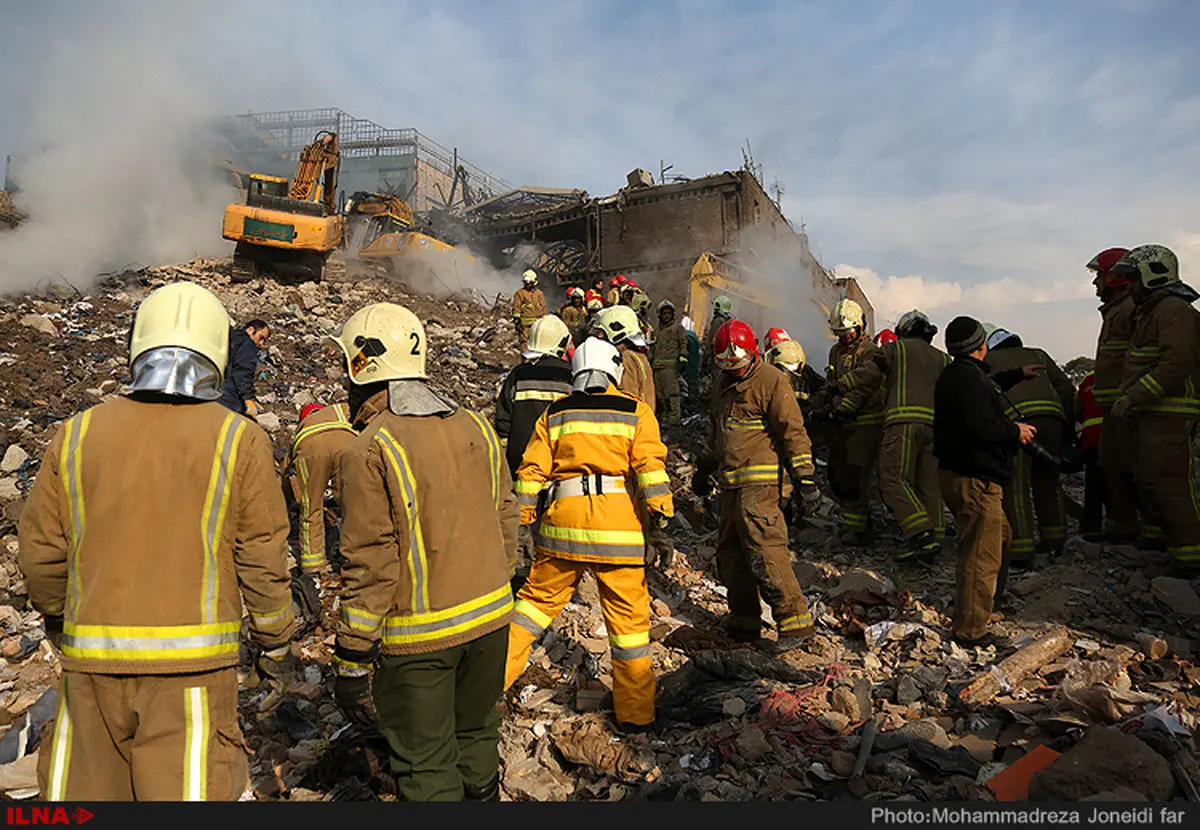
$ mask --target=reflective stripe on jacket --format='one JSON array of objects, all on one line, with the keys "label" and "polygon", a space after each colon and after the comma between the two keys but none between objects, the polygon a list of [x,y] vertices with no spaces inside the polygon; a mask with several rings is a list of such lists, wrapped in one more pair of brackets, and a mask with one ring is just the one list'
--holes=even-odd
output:
[{"label": "reflective stripe on jacket", "polygon": [[268,436],[259,426],[215,403],[163,404],[120,398],[75,415],[60,428],[52,440],[20,520],[20,560],[33,606],[43,614],[64,617],[63,666],[68,671],[114,674],[172,674],[212,670],[237,664],[243,603],[248,611],[251,635],[270,648],[287,642],[295,628],[287,560],[288,518]]},{"label": "reflective stripe on jacket", "polygon": [[1200,418],[1200,316],[1189,301],[1160,288],[1136,308],[1134,319],[1134,327],[1126,359],[1121,391],[1130,397],[1135,407],[1134,412]]},{"label": "reflective stripe on jacket", "polygon": [[1080,383],[1076,399],[1076,419],[1079,424],[1079,447],[1082,452],[1094,447],[1098,447],[1104,419],[1104,411],[1096,401],[1094,392],[1095,374],[1090,372]]},{"label": "reflective stripe on jacket", "polygon": [[646,355],[631,348],[621,347],[621,355],[624,368],[621,381],[618,389],[654,407],[656,402],[656,395],[652,369]]},{"label": "reflective stripe on jacket", "polygon": [[516,291],[513,296],[513,306],[512,317],[520,320],[523,325],[530,325],[538,319],[546,315],[547,309],[544,293],[538,288],[529,289],[521,288]]},{"label": "reflective stripe on jacket", "polygon": [[[498,438],[489,423],[472,410],[460,409],[447,416],[406,417],[393,414],[384,405],[341,457],[345,505],[340,551],[348,561],[342,572],[343,588],[337,634],[338,645],[353,652],[367,651],[378,640],[384,654],[409,654],[436,651],[468,642],[509,624],[514,604],[509,582],[514,565],[517,522],[516,501]],[[371,399],[386,401],[386,390]]]},{"label": "reflective stripe on jacket", "polygon": [[659,329],[658,334],[651,351],[651,362],[654,369],[673,368],[682,363],[687,364],[689,344],[686,330],[676,322],[671,323]]},{"label": "reflective stripe on jacket", "polygon": [[[879,353],[879,349],[868,336],[863,335],[848,346],[844,345],[839,341],[834,343],[830,350],[828,361],[828,372],[832,380],[837,381],[846,392],[851,390],[851,376],[856,369],[868,362]],[[848,422],[852,426],[878,426],[883,424],[886,390],[880,385],[865,402],[858,403],[853,411],[855,416]],[[842,408],[843,398],[836,398],[834,408]]]},{"label": "reflective stripe on jacket", "polygon": [[1075,387],[1070,380],[1050,356],[1044,350],[1023,346],[1002,346],[987,352],[985,362],[992,375],[1015,370],[1027,365],[1045,365],[1045,370],[1032,379],[1024,379],[1012,386],[1005,394],[1006,413],[1011,420],[1033,417],[1055,417],[1069,425],[1073,423]]},{"label": "reflective stripe on jacket", "polygon": [[510,473],[514,476],[538,418],[551,402],[572,393],[571,370],[566,360],[550,355],[543,355],[534,360],[525,362],[515,367],[504,380],[496,402],[494,422],[498,435],[505,440],[506,458]]},{"label": "reflective stripe on jacket", "polygon": [[934,393],[936,382],[942,371],[950,362],[949,356],[922,339],[907,337],[884,344],[876,356],[862,363],[841,381],[847,390],[836,408],[854,414],[870,400],[876,398],[881,387],[885,390],[884,424],[888,425],[900,423],[923,423],[932,425],[934,418]]},{"label": "reflective stripe on jacket", "polygon": [[540,554],[573,561],[642,566],[645,553],[644,526],[634,499],[641,498],[648,510],[672,516],[674,508],[665,462],[667,451],[660,438],[658,422],[648,404],[610,386],[604,394],[575,393],[551,404],[538,420],[517,474],[516,489],[524,524],[534,524],[539,493],[552,482],[584,475],[618,476],[626,479],[626,491],[558,498],[550,504],[535,527],[534,542]]},{"label": "reflective stripe on jacket", "polygon": [[346,432],[351,438],[356,434],[350,420],[348,403],[341,402],[326,406],[314,411],[298,424],[298,428],[290,448],[290,457],[294,458],[303,442],[314,435],[336,431]]},{"label": "reflective stripe on jacket", "polygon": [[1110,408],[1120,395],[1120,387],[1124,373],[1125,359],[1133,329],[1133,317],[1135,306],[1132,296],[1127,293],[1123,298],[1101,305],[1102,325],[1097,344],[1095,359],[1095,396],[1097,404],[1105,409]]},{"label": "reflective stripe on jacket", "polygon": [[810,442],[800,409],[786,374],[775,367],[759,361],[742,379],[722,370],[713,394],[712,431],[719,478],[724,490],[759,484],[778,484],[784,497],[791,493],[791,476],[812,476],[815,470]]}]

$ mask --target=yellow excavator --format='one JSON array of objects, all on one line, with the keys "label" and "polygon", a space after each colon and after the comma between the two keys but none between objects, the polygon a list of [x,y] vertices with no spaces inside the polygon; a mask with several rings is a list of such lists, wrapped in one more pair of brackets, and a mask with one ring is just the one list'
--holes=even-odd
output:
[{"label": "yellow excavator", "polygon": [[247,282],[262,272],[320,281],[329,255],[344,242],[345,218],[338,210],[336,187],[340,160],[337,133],[322,131],[301,151],[295,173],[290,183],[286,178],[250,173],[245,202],[226,206],[221,236],[236,243],[233,265],[233,282]]},{"label": "yellow excavator", "polygon": [[408,278],[409,283],[426,287],[433,280],[458,280],[460,269],[478,260],[467,251],[415,230],[414,214],[407,202],[395,195],[360,191],[351,195],[345,206],[348,244],[356,248],[352,256],[360,260],[380,263],[390,275]]}]

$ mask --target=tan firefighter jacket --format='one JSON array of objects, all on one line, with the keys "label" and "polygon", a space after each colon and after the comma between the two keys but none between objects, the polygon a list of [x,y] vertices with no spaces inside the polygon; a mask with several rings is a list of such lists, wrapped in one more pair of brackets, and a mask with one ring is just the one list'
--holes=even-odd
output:
[{"label": "tan firefighter jacket", "polygon": [[514,570],[518,511],[511,478],[497,434],[481,415],[461,407],[448,416],[399,416],[388,410],[386,390],[366,401],[356,418],[366,426],[341,456],[344,503],[341,554],[348,560],[342,571],[343,585],[335,662],[340,675],[366,674],[370,666],[340,656],[346,652],[370,652],[378,642],[383,654],[413,654],[441,650],[473,640],[507,625],[512,615],[513,599],[509,581]]},{"label": "tan firefighter jacket", "polygon": [[1011,419],[1052,416],[1060,419],[1070,426],[1074,425],[1074,385],[1052,358],[1043,350],[1024,346],[1016,347],[1003,347],[988,351],[984,360],[992,375],[1030,365],[1043,365],[1047,368],[1034,378],[1022,380],[1004,392],[1006,413]]},{"label": "tan firefighter jacket", "polygon": [[[644,523],[635,501],[642,500],[647,510],[670,517],[675,513],[665,462],[667,451],[661,440],[658,423],[649,405],[610,385],[604,394],[573,393],[552,403],[539,418],[517,473],[516,489],[524,524],[534,524],[534,540],[539,554],[566,560],[641,567],[645,561]],[[589,476],[589,492],[558,495],[557,483],[579,478]],[[549,485],[548,504],[539,521],[535,510],[540,492]],[[596,486],[594,476],[604,477]]]},{"label": "tan firefighter jacket", "polygon": [[587,309],[583,306],[576,306],[571,304],[567,304],[560,309],[560,317],[571,333],[573,338],[576,331],[587,320]]},{"label": "tan firefighter jacket", "polygon": [[847,423],[851,426],[882,426],[884,419],[884,407],[886,399],[886,388],[882,385],[878,386],[865,402],[847,401],[845,395],[853,390],[852,377],[855,370],[871,360],[880,350],[865,333],[848,346],[836,341],[830,349],[827,372],[830,380],[835,381],[843,391],[843,396],[834,398],[834,410],[853,414]]},{"label": "tan firefighter jacket", "polygon": [[686,330],[676,322],[672,323],[659,329],[657,336],[652,348],[650,358],[654,369],[673,368],[687,363],[689,344]]},{"label": "tan firefighter jacket", "polygon": [[619,348],[622,357],[623,371],[619,389],[632,395],[653,407],[656,401],[653,374],[647,355],[621,344]]},{"label": "tan firefighter jacket", "polygon": [[538,288],[529,289],[523,287],[515,292],[513,296],[513,304],[512,317],[520,322],[525,327],[531,326],[536,320],[546,315],[547,307],[544,293]]},{"label": "tan firefighter jacket", "polygon": [[300,478],[307,478],[298,467],[306,464],[311,467],[313,458],[334,458],[332,469],[335,493],[339,493],[340,485],[338,480],[336,459],[357,433],[350,420],[348,403],[341,402],[325,406],[313,412],[299,424],[285,460],[284,469],[288,474],[297,474],[291,477],[292,490],[298,501],[302,498],[299,490]]},{"label": "tan firefighter jacket", "polygon": [[288,642],[295,628],[287,555],[288,518],[268,436],[258,425],[214,402],[186,404],[149,403],[121,397],[72,417],[53,437],[20,520],[20,562],[33,606],[46,616],[63,616],[62,665],[68,671],[109,674],[174,674],[205,671],[237,665],[244,604],[248,611],[251,636],[270,649]]},{"label": "tan firefighter jacket", "polygon": [[1164,288],[1154,292],[1135,311],[1134,326],[1126,359],[1121,391],[1130,397],[1134,405],[1134,412],[1200,418],[1200,333],[1200,316],[1190,302]]},{"label": "tan firefighter jacket", "polygon": [[723,489],[737,489],[745,486],[766,484],[780,486],[783,499],[791,495],[791,477],[812,477],[815,471],[810,441],[798,403],[786,374],[773,366],[757,361],[744,378],[739,379],[725,370],[719,374],[713,394],[712,431],[718,478]]},{"label": "tan firefighter jacket", "polygon": [[875,357],[862,363],[843,381],[848,390],[837,407],[844,412],[856,412],[869,401],[876,398],[881,387],[885,390],[884,424],[923,423],[932,425],[934,410],[934,391],[938,377],[950,360],[948,355],[920,338],[903,338],[884,344]]},{"label": "tan firefighter jacket", "polygon": [[1134,301],[1128,292],[1124,297],[1101,305],[1102,326],[1098,340],[1095,358],[1095,383],[1094,392],[1096,403],[1103,410],[1107,411],[1122,393],[1120,387],[1124,374],[1126,355],[1133,329]]}]

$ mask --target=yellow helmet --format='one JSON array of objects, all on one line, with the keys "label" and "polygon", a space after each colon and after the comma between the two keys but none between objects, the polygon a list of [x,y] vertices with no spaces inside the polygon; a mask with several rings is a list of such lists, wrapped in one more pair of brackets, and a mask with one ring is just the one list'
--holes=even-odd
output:
[{"label": "yellow helmet", "polygon": [[527,353],[536,353],[563,357],[571,338],[570,331],[564,322],[557,315],[547,314],[537,320],[532,324],[527,341]]},{"label": "yellow helmet", "polygon": [[182,347],[201,355],[212,363],[223,380],[229,354],[229,336],[232,323],[220,300],[208,290],[193,283],[181,281],[163,286],[150,293],[137,309],[130,337],[130,365],[144,352],[163,347]]},{"label": "yellow helmet", "polygon": [[427,343],[424,327],[415,314],[403,306],[387,302],[373,304],[360,309],[347,320],[339,335],[332,338],[340,346],[348,362],[351,382],[356,385],[365,385],[381,381],[413,379],[426,379],[426,365]]},{"label": "yellow helmet", "polygon": [[794,340],[784,340],[767,351],[765,358],[769,363],[794,374],[799,374],[806,362],[806,356],[800,343]]},{"label": "yellow helmet", "polygon": [[594,317],[592,323],[592,332],[600,331],[606,340],[614,345],[628,342],[635,346],[642,347],[647,345],[636,314],[630,306],[617,305],[608,307],[598,312]]},{"label": "yellow helmet", "polygon": [[830,315],[829,325],[832,330],[837,331],[857,327],[862,328],[865,324],[865,315],[860,305],[852,299],[841,299],[834,307]]}]

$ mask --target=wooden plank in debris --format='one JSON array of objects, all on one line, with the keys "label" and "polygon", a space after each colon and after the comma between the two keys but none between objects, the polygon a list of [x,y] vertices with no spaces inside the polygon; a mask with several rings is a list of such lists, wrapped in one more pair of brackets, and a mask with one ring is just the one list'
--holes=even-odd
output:
[{"label": "wooden plank in debris", "polygon": [[986,702],[1001,692],[1014,687],[1030,674],[1051,662],[1071,648],[1074,641],[1068,629],[1060,626],[1039,637],[1029,644],[975,677],[959,694],[960,700],[971,703]]}]

